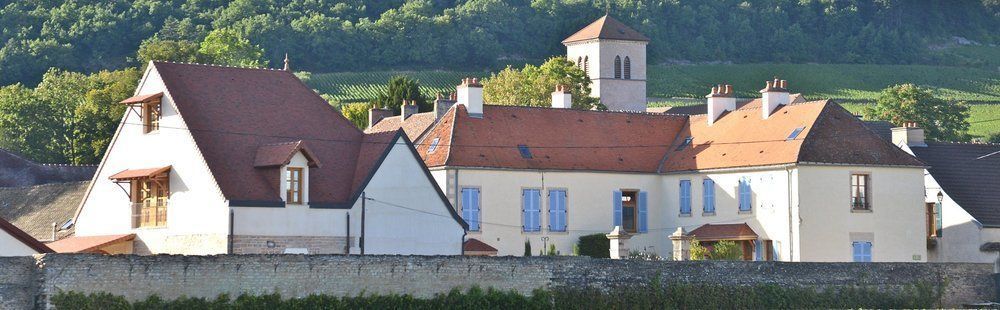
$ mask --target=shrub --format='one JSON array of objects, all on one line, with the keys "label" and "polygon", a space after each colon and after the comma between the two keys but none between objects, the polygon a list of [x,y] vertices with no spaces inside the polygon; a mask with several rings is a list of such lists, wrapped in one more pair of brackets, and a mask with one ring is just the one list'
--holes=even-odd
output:
[{"label": "shrub", "polygon": [[579,250],[579,255],[597,258],[610,258],[610,240],[603,234],[591,234],[591,235],[580,236],[577,246]]},{"label": "shrub", "polygon": [[530,241],[529,240],[525,240],[524,249],[524,255],[522,256],[528,257],[532,256],[531,249]]}]

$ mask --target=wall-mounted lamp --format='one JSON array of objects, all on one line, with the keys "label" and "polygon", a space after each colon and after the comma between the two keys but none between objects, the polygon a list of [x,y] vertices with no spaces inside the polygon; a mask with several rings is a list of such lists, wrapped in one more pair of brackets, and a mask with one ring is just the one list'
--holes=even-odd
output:
[{"label": "wall-mounted lamp", "polygon": [[943,202],[943,200],[944,196],[942,192],[939,191],[937,194],[937,202],[939,203]]}]

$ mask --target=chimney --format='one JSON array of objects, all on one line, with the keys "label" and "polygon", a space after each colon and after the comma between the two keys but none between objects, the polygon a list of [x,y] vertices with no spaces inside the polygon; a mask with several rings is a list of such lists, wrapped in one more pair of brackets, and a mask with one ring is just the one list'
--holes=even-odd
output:
[{"label": "chimney", "polygon": [[287,52],[285,55],[284,61],[284,65],[283,70],[286,71],[291,71],[290,67],[290,63],[289,58]]},{"label": "chimney", "polygon": [[718,85],[712,88],[711,93],[705,97],[707,97],[707,106],[708,124],[711,125],[719,119],[724,112],[736,110],[736,99],[733,94],[732,85],[725,84],[727,85]]},{"label": "chimney", "polygon": [[903,123],[901,127],[892,128],[892,143],[898,146],[905,145],[911,147],[926,147],[927,145],[924,138],[924,130],[917,126],[916,122],[908,121]]},{"label": "chimney", "polygon": [[54,221],[51,225],[51,240],[53,241],[57,241],[57,225],[59,225],[55,222]]},{"label": "chimney", "polygon": [[401,117],[401,121],[405,121],[409,117],[417,113],[418,113],[419,108],[416,104],[416,100],[403,100],[401,107],[401,111],[400,115]]},{"label": "chimney", "polygon": [[770,116],[775,109],[782,105],[786,105],[790,103],[790,96],[787,87],[787,81],[776,78],[772,81],[766,81],[766,87],[760,91],[762,94],[762,106],[763,118],[766,119]]},{"label": "chimney", "polygon": [[555,91],[552,94],[552,108],[568,109],[572,108],[572,96],[569,87],[565,85],[556,85]]},{"label": "chimney", "polygon": [[435,119],[442,117],[456,102],[457,93],[451,93],[447,99],[442,94],[438,94],[434,102],[434,107]]},{"label": "chimney", "polygon": [[457,86],[457,103],[460,104],[465,105],[469,115],[472,116],[481,118],[483,113],[483,87],[479,82],[477,78],[465,78],[460,85]]},{"label": "chimney", "polygon": [[368,128],[372,127],[380,121],[385,118],[390,117],[393,115],[391,110],[377,107],[372,107],[369,111],[369,116]]}]

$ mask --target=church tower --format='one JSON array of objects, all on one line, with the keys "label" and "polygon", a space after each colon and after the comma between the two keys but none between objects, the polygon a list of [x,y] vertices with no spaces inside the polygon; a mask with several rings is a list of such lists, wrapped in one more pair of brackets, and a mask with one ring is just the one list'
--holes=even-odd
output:
[{"label": "church tower", "polygon": [[562,41],[567,48],[567,57],[587,73],[591,80],[591,96],[596,97],[611,110],[646,111],[646,48],[649,38],[609,16],[605,15]]}]

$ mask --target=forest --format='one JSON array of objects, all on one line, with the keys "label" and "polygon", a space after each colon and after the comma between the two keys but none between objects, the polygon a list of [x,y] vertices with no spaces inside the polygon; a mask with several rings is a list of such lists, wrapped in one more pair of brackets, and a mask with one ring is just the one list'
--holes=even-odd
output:
[{"label": "forest", "polygon": [[1000,43],[1000,0],[729,0],[713,1],[691,0],[385,0],[375,1],[353,0],[68,0],[0,0],[0,85],[19,83],[33,87],[50,68],[86,73],[140,66],[144,59],[136,52],[145,47],[148,55],[179,61],[200,60],[187,52],[215,32],[230,34],[260,49],[260,61],[250,63],[279,68],[285,53],[289,54],[297,71],[327,72],[390,69],[417,69],[486,70],[543,59],[564,52],[560,40],[607,12],[650,37],[649,56],[650,64],[679,62],[788,63],[935,64],[950,60],[932,51],[937,43],[957,37],[986,45]]}]

